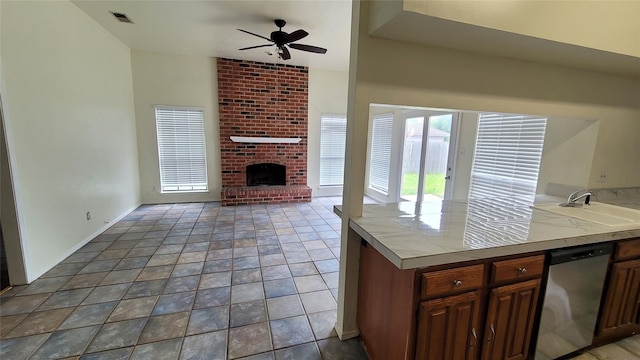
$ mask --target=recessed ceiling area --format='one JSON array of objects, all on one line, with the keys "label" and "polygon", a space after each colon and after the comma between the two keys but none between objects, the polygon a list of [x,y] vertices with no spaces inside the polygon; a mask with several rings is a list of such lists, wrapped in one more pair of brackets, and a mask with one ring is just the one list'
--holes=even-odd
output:
[{"label": "recessed ceiling area", "polygon": [[[272,63],[281,63],[344,71],[348,70],[351,22],[351,0],[313,1],[246,1],[242,0],[226,1],[112,1],[74,0],[73,3],[131,49],[165,53],[251,60]],[[272,31],[278,30],[274,23],[274,19],[284,19],[288,23],[282,30],[289,33],[302,28],[310,34],[297,43],[319,46],[327,49],[327,54],[315,54],[291,49],[291,59],[286,61],[277,59],[275,46],[240,51],[241,48],[265,44],[265,40],[237,30],[242,29],[268,37]],[[119,22],[110,12],[126,14],[133,24]]]},{"label": "recessed ceiling area", "polygon": [[[397,2],[380,1],[372,3],[369,35],[376,37],[488,55],[547,64],[557,65],[640,78],[640,57],[633,55],[638,52],[639,46],[629,46],[619,53],[607,50],[609,43],[614,40],[604,36],[604,47],[581,45],[571,37],[566,42],[514,31],[501,30],[490,26],[481,26],[470,22],[458,21],[406,10],[400,5],[407,4],[412,5],[424,3],[411,1]],[[640,26],[631,26],[621,31],[630,39],[639,38]],[[449,6],[455,9],[467,9],[473,15],[474,2],[461,2]],[[544,28],[544,24],[535,22],[536,28]],[[504,4],[518,5],[518,2],[504,2]],[[470,15],[470,19],[462,19],[467,21],[476,20]],[[493,9],[490,5],[483,4],[482,6]],[[513,15],[505,18],[512,19]]]}]

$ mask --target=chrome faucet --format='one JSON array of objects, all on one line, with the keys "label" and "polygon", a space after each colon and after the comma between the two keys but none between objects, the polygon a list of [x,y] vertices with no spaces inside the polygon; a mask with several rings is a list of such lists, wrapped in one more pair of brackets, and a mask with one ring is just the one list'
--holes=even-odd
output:
[{"label": "chrome faucet", "polygon": [[566,203],[561,203],[560,206],[565,207],[579,207],[583,206],[583,204],[579,203],[576,201],[582,198],[585,198],[584,205],[590,205],[589,204],[592,193],[587,191],[588,190],[580,190],[570,194],[568,198]]}]

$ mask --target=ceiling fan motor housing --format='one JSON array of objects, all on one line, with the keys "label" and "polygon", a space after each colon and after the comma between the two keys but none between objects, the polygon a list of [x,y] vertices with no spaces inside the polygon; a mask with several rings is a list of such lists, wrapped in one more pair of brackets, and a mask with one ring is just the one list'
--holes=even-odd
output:
[{"label": "ceiling fan motor housing", "polygon": [[284,45],[286,36],[288,35],[287,33],[282,31],[281,29],[286,25],[286,21],[282,19],[275,19],[274,21],[275,25],[280,29],[277,31],[273,31],[270,36],[271,40],[275,42],[278,47],[282,47]]},{"label": "ceiling fan motor housing", "polygon": [[285,43],[285,38],[288,34],[282,31],[273,31],[270,36],[271,40],[274,41],[277,46],[280,47]]}]

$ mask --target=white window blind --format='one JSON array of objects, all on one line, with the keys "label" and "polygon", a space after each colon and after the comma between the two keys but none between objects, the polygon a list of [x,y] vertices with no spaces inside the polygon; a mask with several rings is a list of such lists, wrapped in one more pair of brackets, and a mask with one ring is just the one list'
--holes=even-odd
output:
[{"label": "white window blind", "polygon": [[156,106],[155,108],[161,187],[161,192],[184,192],[207,191],[206,150],[204,132],[204,118],[202,109],[194,108],[164,107]]},{"label": "white window blind", "polygon": [[346,133],[346,115],[332,114],[321,114],[321,121],[320,148],[320,174],[319,185],[324,186],[343,185]]},{"label": "white window blind", "polygon": [[385,194],[388,194],[389,189],[389,177],[393,127],[393,113],[374,115],[373,122],[373,126],[371,152],[369,175],[369,187],[376,190],[380,191]]},{"label": "white window blind", "polygon": [[532,202],[535,195],[543,147],[547,119],[543,117],[523,115],[481,113],[479,117],[477,138],[471,179],[470,198],[476,198],[491,197],[516,199],[528,204]]}]

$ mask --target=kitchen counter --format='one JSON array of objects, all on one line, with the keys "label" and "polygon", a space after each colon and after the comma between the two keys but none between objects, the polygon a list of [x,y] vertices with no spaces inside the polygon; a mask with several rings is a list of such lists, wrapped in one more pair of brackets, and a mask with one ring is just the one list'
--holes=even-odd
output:
[{"label": "kitchen counter", "polygon": [[[381,204],[364,204],[363,216],[350,219],[349,226],[399,269],[408,269],[531,252],[608,241],[640,237],[640,223],[613,227],[602,225],[533,208],[530,202],[508,198],[460,201],[405,202]],[[640,198],[620,198],[610,197],[606,200],[602,197],[603,202],[626,207],[640,209]],[[536,197],[535,203],[563,202],[562,198],[543,195]],[[335,211],[340,215],[341,207],[335,206]]]}]

